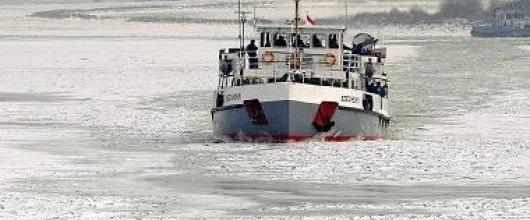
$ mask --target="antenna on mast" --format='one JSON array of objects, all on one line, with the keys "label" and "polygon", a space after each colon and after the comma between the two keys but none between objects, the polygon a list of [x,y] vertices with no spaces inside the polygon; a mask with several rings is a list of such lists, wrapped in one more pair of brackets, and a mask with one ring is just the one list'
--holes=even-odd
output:
[{"label": "antenna on mast", "polygon": [[295,34],[298,34],[299,30],[299,24],[300,20],[299,11],[299,4],[300,0],[295,0]]},{"label": "antenna on mast", "polygon": [[244,46],[245,40],[245,24],[247,20],[247,16],[246,16],[249,12],[242,11],[241,8],[241,0],[238,0],[238,11],[236,12],[238,15],[239,35],[238,37],[240,46],[240,60],[242,60],[242,63],[240,63],[241,70],[240,74],[242,77],[243,73],[243,70],[246,65],[246,61],[244,57],[245,55],[245,50]]},{"label": "antenna on mast", "polygon": [[344,28],[347,29],[348,29],[349,15],[349,5],[347,0],[343,1],[345,2],[345,11]]},{"label": "antenna on mast", "polygon": [[[299,31],[299,24],[300,20],[299,11],[299,4],[300,0],[295,0],[295,22],[294,20],[295,26],[295,31],[294,29],[295,34],[294,41],[295,51],[296,51],[293,55],[292,59],[294,60],[298,60],[300,57],[300,53],[299,42],[298,42],[300,38]],[[299,68],[297,67],[295,66],[295,68]]]},{"label": "antenna on mast", "polygon": [[[238,0],[238,8],[237,12],[238,16],[238,26],[239,32],[238,36],[240,47],[241,50],[243,47],[242,34],[241,11],[241,0]],[[242,55],[242,49],[240,52],[240,58]]]},{"label": "antenna on mast", "polygon": [[253,9],[253,23],[255,27],[257,24],[256,9],[256,0],[254,0]]}]

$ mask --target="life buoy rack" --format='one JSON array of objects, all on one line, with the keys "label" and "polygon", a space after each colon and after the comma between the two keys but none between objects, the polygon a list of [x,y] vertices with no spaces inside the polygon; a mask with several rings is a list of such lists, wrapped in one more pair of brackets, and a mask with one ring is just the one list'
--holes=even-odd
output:
[{"label": "life buoy rack", "polygon": [[269,51],[266,51],[262,56],[262,61],[268,63],[270,63],[276,61],[276,58],[273,52]]},{"label": "life buoy rack", "polygon": [[327,53],[326,55],[325,53],[325,57],[324,55],[326,63],[330,65],[335,65],[337,61],[337,59],[335,55],[336,54],[331,53]]},{"label": "life buoy rack", "polygon": [[296,53],[291,53],[287,60],[287,64],[291,67],[289,68],[300,68],[301,64],[301,59],[300,54],[295,52]]}]

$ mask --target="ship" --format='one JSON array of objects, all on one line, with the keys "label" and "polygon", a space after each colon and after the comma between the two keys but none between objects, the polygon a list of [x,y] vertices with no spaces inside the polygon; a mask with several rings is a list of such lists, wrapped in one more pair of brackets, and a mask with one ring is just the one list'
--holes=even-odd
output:
[{"label": "ship", "polygon": [[244,38],[244,18],[239,17],[243,27],[239,31],[240,46],[233,48],[226,48],[219,50],[219,63],[218,86],[215,92],[211,112],[214,133],[219,140],[245,142],[297,142],[311,140],[338,142],[354,140],[375,140],[384,138],[390,124],[391,117],[389,113],[389,81],[383,66],[387,56],[386,47],[379,47],[379,40],[368,33],[357,34],[351,42],[345,42],[346,26],[311,25],[313,21],[303,22],[299,14],[300,0],[294,0],[295,17],[284,24],[255,25],[258,50],[243,46],[247,43]]},{"label": "ship", "polygon": [[530,19],[526,10],[510,7],[512,8],[497,8],[493,10],[492,15],[488,17],[485,21],[480,22],[472,26],[471,35],[475,37],[530,37]]}]

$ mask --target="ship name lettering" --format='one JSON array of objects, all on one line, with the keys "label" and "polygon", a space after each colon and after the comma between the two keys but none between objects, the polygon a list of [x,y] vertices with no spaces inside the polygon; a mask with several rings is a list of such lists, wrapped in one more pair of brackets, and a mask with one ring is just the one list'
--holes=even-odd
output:
[{"label": "ship name lettering", "polygon": [[342,102],[345,102],[356,103],[360,100],[359,99],[358,97],[350,96],[342,96],[341,99]]},{"label": "ship name lettering", "polygon": [[239,100],[241,100],[241,94],[239,93],[235,94],[227,94],[225,99],[226,101],[227,102]]}]

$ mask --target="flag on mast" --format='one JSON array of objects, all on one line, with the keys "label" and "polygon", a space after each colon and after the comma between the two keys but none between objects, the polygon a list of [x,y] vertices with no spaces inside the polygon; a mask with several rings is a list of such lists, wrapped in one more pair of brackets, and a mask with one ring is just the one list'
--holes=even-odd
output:
[{"label": "flag on mast", "polygon": [[308,24],[312,26],[316,25],[316,21],[312,18],[310,17],[308,13],[306,15],[306,20]]}]

